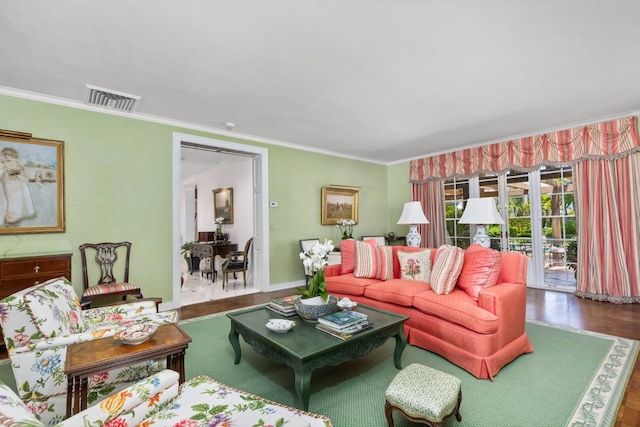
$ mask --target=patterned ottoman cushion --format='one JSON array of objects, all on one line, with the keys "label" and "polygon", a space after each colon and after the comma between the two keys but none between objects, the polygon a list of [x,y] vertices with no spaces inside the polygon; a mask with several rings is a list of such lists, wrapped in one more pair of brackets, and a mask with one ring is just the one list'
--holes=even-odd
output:
[{"label": "patterned ottoman cushion", "polygon": [[397,374],[385,392],[385,398],[392,405],[400,408],[408,414],[416,418],[421,418],[433,422],[441,422],[443,418],[452,413],[456,406],[461,385],[461,380],[456,377],[423,365],[415,363],[408,366]]}]

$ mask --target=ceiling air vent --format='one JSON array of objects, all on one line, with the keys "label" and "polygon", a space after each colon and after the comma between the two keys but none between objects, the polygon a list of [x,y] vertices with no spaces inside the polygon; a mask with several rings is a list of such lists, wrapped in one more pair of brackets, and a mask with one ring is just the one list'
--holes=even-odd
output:
[{"label": "ceiling air vent", "polygon": [[140,96],[137,96],[97,87],[87,84],[88,91],[85,103],[89,105],[107,108],[120,111],[131,112],[136,108],[141,98]]}]

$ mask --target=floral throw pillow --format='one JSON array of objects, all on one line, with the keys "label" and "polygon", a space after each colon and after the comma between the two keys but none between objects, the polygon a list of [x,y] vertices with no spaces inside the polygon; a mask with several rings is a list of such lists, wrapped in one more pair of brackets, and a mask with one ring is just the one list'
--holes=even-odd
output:
[{"label": "floral throw pillow", "polygon": [[431,251],[427,249],[426,250],[415,252],[408,252],[398,251],[397,253],[401,271],[401,279],[413,281],[419,281],[428,283],[431,275]]}]

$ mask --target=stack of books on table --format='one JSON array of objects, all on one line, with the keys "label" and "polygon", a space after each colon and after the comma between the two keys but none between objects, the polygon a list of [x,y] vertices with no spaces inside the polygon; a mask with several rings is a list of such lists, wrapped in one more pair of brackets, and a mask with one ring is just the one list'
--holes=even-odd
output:
[{"label": "stack of books on table", "polygon": [[287,317],[297,315],[297,311],[293,302],[294,296],[288,296],[272,300],[267,304],[266,308],[270,309],[270,310]]},{"label": "stack of books on table", "polygon": [[319,318],[316,328],[321,331],[329,334],[343,340],[348,338],[373,326],[373,324],[368,320],[368,316],[364,313],[353,311],[341,311],[328,315]]}]

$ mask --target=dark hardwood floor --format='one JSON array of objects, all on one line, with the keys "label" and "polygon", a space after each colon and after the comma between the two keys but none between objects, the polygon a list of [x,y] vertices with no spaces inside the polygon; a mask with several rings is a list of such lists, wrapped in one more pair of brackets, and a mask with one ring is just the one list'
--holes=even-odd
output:
[{"label": "dark hardwood floor", "polygon": [[[640,340],[640,304],[619,305],[578,298],[572,294],[568,293],[537,289],[527,289],[527,318],[565,326],[618,336],[636,340]],[[187,319],[217,312],[225,311],[267,302],[272,298],[289,295],[292,290],[286,290],[270,293],[260,293],[186,306],[180,309],[180,319]],[[618,427],[634,427],[640,425],[640,363],[636,363],[614,425]]]}]

